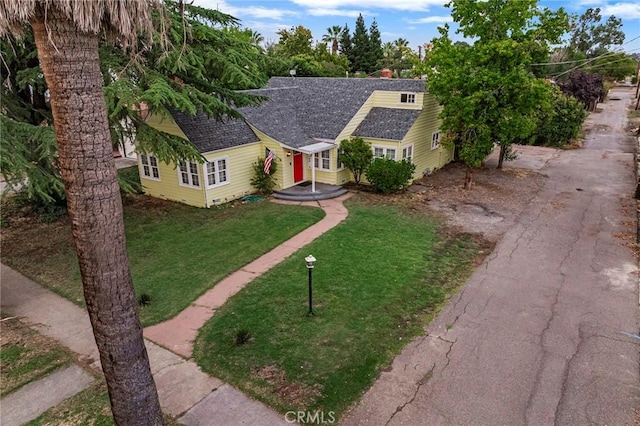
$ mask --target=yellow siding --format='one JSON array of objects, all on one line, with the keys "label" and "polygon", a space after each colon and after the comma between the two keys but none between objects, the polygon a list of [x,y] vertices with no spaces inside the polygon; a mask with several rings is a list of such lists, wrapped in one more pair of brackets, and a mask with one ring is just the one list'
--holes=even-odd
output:
[{"label": "yellow siding", "polygon": [[[415,178],[421,178],[427,170],[433,171],[442,167],[452,160],[452,151],[442,146],[433,150],[431,148],[431,138],[433,133],[440,130],[441,120],[437,117],[441,109],[434,97],[426,93],[424,101],[425,101],[423,110],[400,144],[401,148],[410,144],[414,144],[413,153],[413,161],[416,165]],[[444,137],[441,133],[440,140]]]},{"label": "yellow siding", "polygon": [[186,136],[175,122],[171,116],[163,116],[155,114],[148,117],[146,121],[148,125],[163,132],[178,136],[184,139],[189,140]]},{"label": "yellow siding", "polygon": [[374,105],[375,91],[365,102],[341,132],[336,138],[335,142],[338,144],[344,139],[348,139],[351,135],[356,129],[358,125],[362,122],[369,112]]},{"label": "yellow siding", "polygon": [[[217,151],[211,153],[205,154],[205,159],[210,160],[226,156],[229,176],[229,183],[224,185],[208,189],[206,195],[209,206],[223,203],[240,198],[255,191],[255,189],[251,186],[250,181],[254,174],[253,165],[260,157],[264,156],[264,150],[259,142],[253,144]],[[204,168],[201,170],[202,182],[206,184]]]},{"label": "yellow siding", "polygon": [[[373,106],[378,107],[406,109],[422,109],[423,107],[424,98],[425,94],[421,92],[411,92],[389,91],[379,91],[374,92],[372,95],[373,99]],[[415,104],[400,103],[400,97],[401,93],[415,93],[416,96],[416,100]]]},{"label": "yellow siding", "polygon": [[[274,176],[276,183],[276,190],[286,188],[293,185],[293,174],[292,157],[286,157],[286,150],[281,146],[279,142],[255,128],[256,127],[251,126],[261,142],[261,148],[257,155],[261,158],[264,158],[266,148],[275,151],[278,168]],[[255,162],[257,158],[253,160]]]},{"label": "yellow siding", "polygon": [[147,178],[140,172],[142,186],[146,194],[155,197],[184,203],[190,205],[200,207],[205,207],[205,197],[202,182],[202,173],[200,173],[201,188],[195,188],[187,187],[179,185],[179,177],[177,168],[171,165],[159,161],[158,167],[159,169],[160,181]]}]

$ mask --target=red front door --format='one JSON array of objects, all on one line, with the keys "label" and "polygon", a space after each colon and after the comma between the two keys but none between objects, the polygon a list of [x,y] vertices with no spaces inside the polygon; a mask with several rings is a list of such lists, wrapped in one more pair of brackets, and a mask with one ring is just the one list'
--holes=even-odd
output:
[{"label": "red front door", "polygon": [[296,152],[293,156],[293,169],[294,183],[297,183],[303,180],[303,154],[300,152]]}]

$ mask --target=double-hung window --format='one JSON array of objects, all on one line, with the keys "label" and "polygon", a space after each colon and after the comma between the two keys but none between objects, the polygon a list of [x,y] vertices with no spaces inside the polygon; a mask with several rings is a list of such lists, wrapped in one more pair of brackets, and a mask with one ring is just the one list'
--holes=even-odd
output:
[{"label": "double-hung window", "polygon": [[384,147],[378,147],[374,146],[373,149],[374,154],[374,158],[385,158],[390,159],[395,161],[396,159],[396,149]]},{"label": "double-hung window", "polygon": [[209,188],[229,183],[228,158],[224,157],[220,158],[213,159],[206,163],[205,166],[207,181],[207,187]]},{"label": "double-hung window", "polygon": [[314,154],[314,168],[322,170],[331,170],[331,150],[326,150],[321,152]]},{"label": "double-hung window", "polygon": [[413,145],[408,145],[402,148],[402,160],[404,160],[410,163],[412,162],[413,154]]},{"label": "double-hung window", "polygon": [[437,149],[440,145],[440,132],[438,131],[432,134],[431,148],[432,150]]},{"label": "double-hung window", "polygon": [[140,162],[142,167],[142,171],[143,177],[156,180],[160,180],[158,162],[157,158],[154,155],[141,153],[139,157],[140,157]]},{"label": "double-hung window", "polygon": [[199,167],[198,163],[187,161],[182,161],[179,165],[179,183],[184,186],[199,188],[200,186]]}]

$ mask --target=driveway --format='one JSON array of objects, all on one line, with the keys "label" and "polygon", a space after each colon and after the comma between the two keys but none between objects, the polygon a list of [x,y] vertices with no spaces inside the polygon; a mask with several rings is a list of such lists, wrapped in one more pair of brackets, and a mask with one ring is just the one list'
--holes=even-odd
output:
[{"label": "driveway", "polygon": [[636,407],[640,406],[639,340],[633,336],[639,330],[638,299],[638,263],[632,251],[636,226],[634,192],[633,140],[624,132],[626,108],[631,102],[633,92],[628,89],[614,89],[600,112],[591,114],[587,124],[590,130],[583,149],[559,152],[543,164],[541,171],[550,177],[524,212],[519,215],[489,257],[470,278],[465,287],[425,330],[425,335],[409,345],[343,421],[344,425],[459,425],[521,425],[634,424]]}]

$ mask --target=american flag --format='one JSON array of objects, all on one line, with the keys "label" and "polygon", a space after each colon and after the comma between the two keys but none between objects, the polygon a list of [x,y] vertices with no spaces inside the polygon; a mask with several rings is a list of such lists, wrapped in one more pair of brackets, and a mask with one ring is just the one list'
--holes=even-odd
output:
[{"label": "american flag", "polygon": [[263,170],[265,174],[269,174],[270,169],[271,165],[272,162],[275,157],[275,153],[267,148],[266,149],[266,156],[264,164],[264,168]]}]

